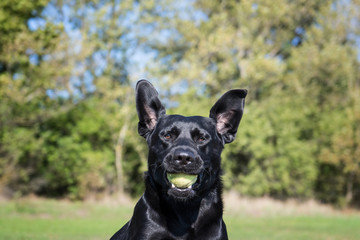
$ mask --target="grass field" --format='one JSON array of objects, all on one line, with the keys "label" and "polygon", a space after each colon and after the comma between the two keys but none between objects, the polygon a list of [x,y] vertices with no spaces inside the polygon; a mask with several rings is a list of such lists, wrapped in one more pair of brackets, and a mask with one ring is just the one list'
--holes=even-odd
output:
[{"label": "grass field", "polygon": [[[0,239],[13,240],[26,240],[30,239],[37,240],[60,240],[64,239],[79,240],[102,240],[107,239],[131,217],[134,203],[117,203],[113,202],[90,203],[35,199],[24,199],[15,201],[0,201]],[[226,199],[225,220],[227,226],[230,240],[272,239],[281,240],[313,239],[318,240],[360,240],[360,214],[356,212],[340,212],[312,204],[298,205],[294,203],[285,204],[267,200],[242,200],[231,197]]]}]

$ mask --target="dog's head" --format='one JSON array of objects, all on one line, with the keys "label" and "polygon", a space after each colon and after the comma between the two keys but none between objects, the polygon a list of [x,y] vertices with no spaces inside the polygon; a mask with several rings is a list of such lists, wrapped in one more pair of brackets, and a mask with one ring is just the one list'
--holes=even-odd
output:
[{"label": "dog's head", "polygon": [[164,107],[159,100],[157,92],[150,82],[141,79],[137,84],[136,89],[136,103],[139,119],[138,130],[140,135],[146,138],[149,147],[148,170],[148,174],[151,179],[159,190],[178,200],[185,200],[190,199],[196,196],[201,196],[214,186],[220,175],[220,157],[224,144],[232,142],[234,139],[243,113],[245,98],[247,91],[241,89],[231,90],[224,94],[215,104],[211,109],[209,118],[197,116],[186,117],[179,115],[167,115]]}]

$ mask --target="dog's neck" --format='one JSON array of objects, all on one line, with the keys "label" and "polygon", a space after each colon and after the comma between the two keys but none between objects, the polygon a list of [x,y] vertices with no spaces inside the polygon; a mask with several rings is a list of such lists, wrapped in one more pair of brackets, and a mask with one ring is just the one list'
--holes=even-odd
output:
[{"label": "dog's neck", "polygon": [[[152,180],[150,176],[147,175],[145,179],[146,189],[144,196],[146,202],[150,205],[152,209],[156,211],[160,219],[165,219],[169,230],[171,232],[176,236],[182,236],[188,232],[190,228],[198,229],[206,225],[207,222],[213,221],[212,216],[222,216],[223,206],[221,195],[221,181],[219,181],[202,197],[195,197],[185,201],[181,200],[177,200],[172,197],[167,195],[165,192],[161,191]],[[200,209],[202,209],[199,215]]]}]

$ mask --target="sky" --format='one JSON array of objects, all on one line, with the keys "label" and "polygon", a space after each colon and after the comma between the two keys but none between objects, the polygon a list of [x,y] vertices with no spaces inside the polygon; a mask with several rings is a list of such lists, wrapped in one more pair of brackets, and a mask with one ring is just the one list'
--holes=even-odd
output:
[{"label": "sky", "polygon": [[[116,59],[120,63],[124,56],[128,62],[127,68],[128,76],[133,84],[139,79],[147,78],[151,78],[146,68],[152,63],[157,54],[156,50],[150,48],[145,44],[139,44],[137,40],[139,36],[147,38],[149,42],[154,41],[166,43],[171,38],[176,37],[176,31],[173,29],[167,29],[160,31],[155,30],[157,24],[138,24],[138,19],[142,17],[139,9],[139,5],[135,3],[132,10],[119,20],[117,24],[124,26],[129,30],[122,40],[126,43],[128,48],[125,52],[121,51],[113,50],[109,53],[99,52],[94,52],[93,57],[96,63],[95,76],[90,71],[83,68],[88,67],[81,63],[74,67],[74,76],[71,78],[74,86],[74,91],[76,95],[76,86],[82,82],[86,84],[88,91],[95,91],[95,86],[92,84],[94,77],[99,77],[107,67],[106,54],[110,54],[112,58]],[[80,9],[78,12],[74,12],[73,1],[66,1],[67,4],[63,4],[60,10],[51,1],[42,13],[42,17],[35,18],[28,20],[28,25],[31,30],[35,30],[44,27],[48,21],[63,25],[64,31],[72,42],[71,49],[75,54],[82,50],[82,42],[83,38],[80,27],[81,25],[76,17],[80,15],[84,15],[84,19],[90,23],[96,13],[94,9],[90,7]],[[181,18],[194,21],[198,26],[202,22],[207,20],[206,15],[193,7],[195,0],[185,0],[183,1],[174,1],[175,6],[169,6],[169,9],[163,9],[160,5],[154,9],[160,15],[171,17],[175,8]],[[60,91],[56,92],[48,90],[49,95],[68,97],[67,91]],[[300,36],[306,34],[303,28],[299,27],[295,30]],[[296,37],[290,42],[294,45],[300,44],[300,37]],[[30,61],[36,65],[37,60],[37,55],[30,55]],[[353,36],[354,39],[360,49],[360,37]],[[90,31],[97,31],[95,23],[90,27]],[[77,73],[83,71],[81,80]],[[351,0],[344,0],[345,4]],[[359,52],[359,61],[360,59],[360,50]],[[259,7],[255,5],[252,7]]]}]

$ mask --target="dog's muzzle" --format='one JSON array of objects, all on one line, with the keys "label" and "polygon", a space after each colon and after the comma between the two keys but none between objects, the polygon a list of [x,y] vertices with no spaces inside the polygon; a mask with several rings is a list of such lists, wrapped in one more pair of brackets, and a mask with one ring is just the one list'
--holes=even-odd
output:
[{"label": "dog's muzzle", "polygon": [[191,175],[198,175],[201,171],[203,167],[203,161],[196,151],[189,147],[185,146],[179,146],[170,151],[169,154],[165,157],[164,161],[164,165],[165,169],[168,173],[181,173]]},{"label": "dog's muzzle", "polygon": [[203,161],[197,153],[192,148],[185,146],[178,146],[168,153],[164,161],[164,165],[166,173],[166,178],[169,184],[168,194],[176,198],[181,199],[186,199],[196,195],[194,191],[197,185],[199,185],[201,173],[203,168]]}]

